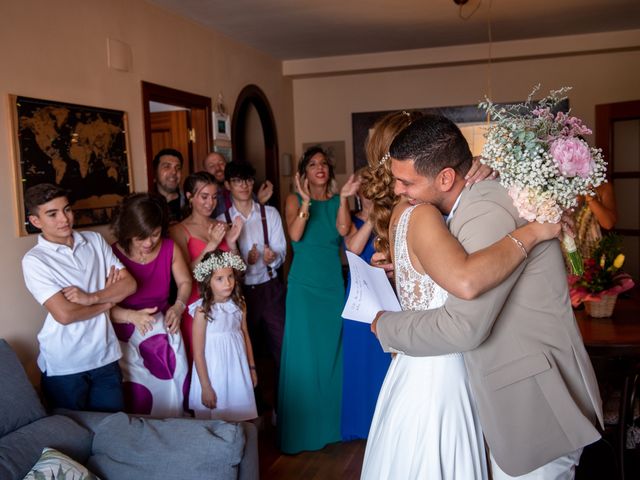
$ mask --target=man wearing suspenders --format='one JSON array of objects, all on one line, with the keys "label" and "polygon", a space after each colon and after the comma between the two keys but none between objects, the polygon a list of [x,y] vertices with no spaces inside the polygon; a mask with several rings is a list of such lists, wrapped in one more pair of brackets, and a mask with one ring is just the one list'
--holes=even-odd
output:
[{"label": "man wearing suspenders", "polygon": [[[255,169],[248,163],[233,161],[225,166],[225,186],[231,193],[231,205],[217,220],[230,223],[239,215],[243,217],[244,225],[238,241],[240,252],[248,267],[243,280],[243,291],[247,305],[247,322],[254,350],[261,351],[260,338],[266,338],[269,351],[275,362],[276,371],[275,386],[277,390],[285,315],[285,288],[277,276],[276,269],[283,264],[286,254],[286,240],[279,212],[273,207],[263,205],[254,200],[253,192]],[[259,407],[263,399],[257,398]]]}]

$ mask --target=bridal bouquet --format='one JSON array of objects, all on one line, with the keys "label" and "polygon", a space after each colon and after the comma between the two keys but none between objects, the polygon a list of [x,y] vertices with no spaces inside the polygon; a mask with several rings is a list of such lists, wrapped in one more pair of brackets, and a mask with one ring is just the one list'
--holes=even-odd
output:
[{"label": "bridal bouquet", "polygon": [[[482,161],[500,174],[501,183],[508,191],[521,217],[531,221],[558,223],[564,213],[576,208],[578,195],[593,195],[593,189],[605,181],[606,164],[600,149],[590,147],[582,137],[593,133],[579,119],[563,112],[554,113],[554,108],[567,97],[570,86],[550,92],[548,96],[537,102],[531,99],[539,89],[539,84],[530,94],[525,103],[506,106],[495,105],[488,98],[478,106],[486,110],[491,120],[486,136],[487,140],[482,151]],[[564,234],[562,241],[574,273],[580,275],[583,271],[583,263],[572,236]]]}]

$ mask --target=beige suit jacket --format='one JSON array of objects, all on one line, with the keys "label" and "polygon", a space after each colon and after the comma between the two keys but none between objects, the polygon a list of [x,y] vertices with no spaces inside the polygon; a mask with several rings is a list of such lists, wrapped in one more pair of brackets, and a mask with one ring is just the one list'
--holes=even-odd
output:
[{"label": "beige suit jacket", "polygon": [[[499,286],[471,301],[465,301],[450,295],[444,307],[425,311],[386,313],[378,320],[377,333],[383,348],[413,356],[431,356],[463,351],[486,440],[498,465],[510,476],[523,475],[561,456],[598,440],[600,435],[594,425],[597,418],[602,425],[601,401],[594,372],[576,323],[569,299],[565,268],[558,240],[538,244],[523,264]],[[492,244],[523,223],[505,190],[495,181],[486,181],[464,190],[450,224],[450,230],[469,253]],[[434,245],[434,255],[439,249]]]}]

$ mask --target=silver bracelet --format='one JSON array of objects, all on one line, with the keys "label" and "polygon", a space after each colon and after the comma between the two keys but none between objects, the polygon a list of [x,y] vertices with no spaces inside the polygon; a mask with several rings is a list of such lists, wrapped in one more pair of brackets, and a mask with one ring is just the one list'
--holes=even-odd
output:
[{"label": "silver bracelet", "polygon": [[522,252],[524,259],[528,259],[528,255],[523,243],[518,239],[514,237],[510,234],[509,233],[505,235],[512,240]]},{"label": "silver bracelet", "polygon": [[178,301],[183,307],[183,312],[186,308],[186,305],[182,300],[178,299],[177,298],[175,302],[177,305]]}]

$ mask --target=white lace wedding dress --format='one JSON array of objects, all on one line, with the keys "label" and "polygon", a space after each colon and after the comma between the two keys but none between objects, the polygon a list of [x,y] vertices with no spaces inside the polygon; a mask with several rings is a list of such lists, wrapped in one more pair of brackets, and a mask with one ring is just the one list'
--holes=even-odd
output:
[{"label": "white lace wedding dress", "polygon": [[[368,480],[402,479],[451,480],[486,480],[487,474],[483,437],[462,354],[426,357],[413,357],[397,354],[391,363],[379,395],[367,443],[361,478]],[[419,273],[411,265],[406,242],[409,219],[414,207],[410,207],[401,215],[395,238],[395,269],[397,293],[403,310],[424,310],[440,307],[445,301],[448,294],[427,276]]]}]

